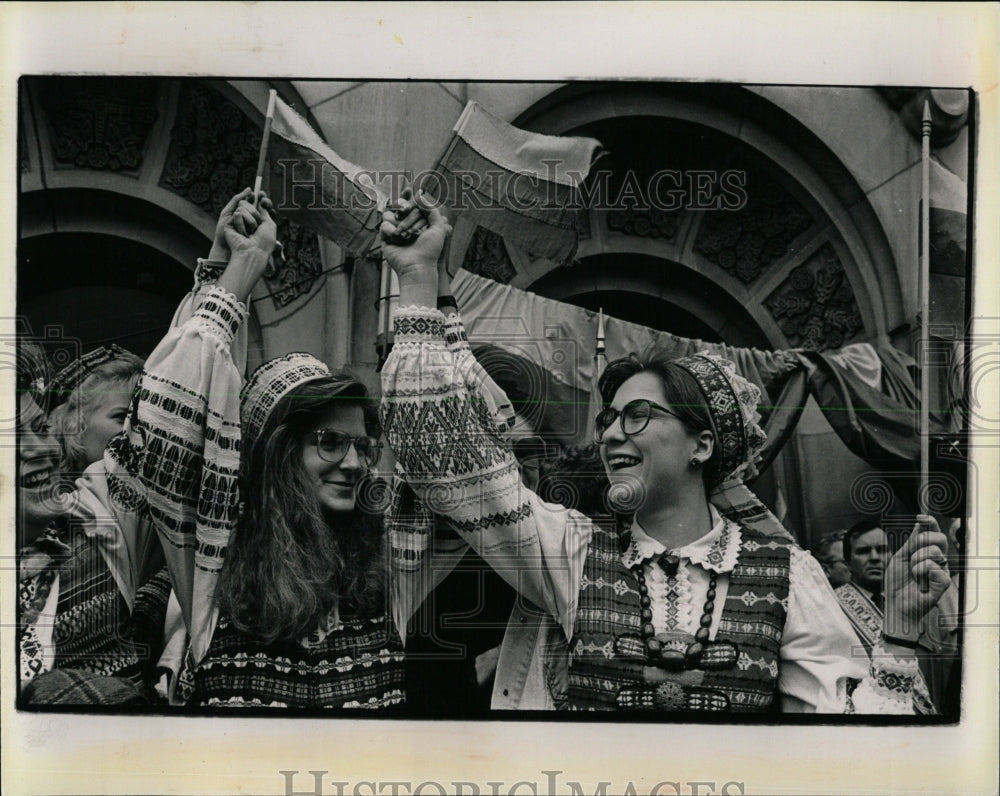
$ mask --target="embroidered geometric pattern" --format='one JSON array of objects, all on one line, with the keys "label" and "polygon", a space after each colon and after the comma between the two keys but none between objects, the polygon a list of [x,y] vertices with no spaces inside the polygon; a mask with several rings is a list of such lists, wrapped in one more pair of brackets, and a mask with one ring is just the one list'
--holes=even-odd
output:
[{"label": "embroidered geometric pattern", "polygon": [[266,643],[255,641],[234,628],[225,616],[220,619],[207,654],[194,670],[191,703],[204,707],[240,707],[249,706],[301,708],[379,708],[405,702],[402,641],[384,614],[373,618],[343,622],[324,633],[315,633],[304,639]]},{"label": "embroidered geometric pattern", "polygon": [[749,529],[741,528],[741,550],[737,565],[731,573],[723,612],[716,637],[716,641],[729,641],[737,645],[742,662],[748,668],[707,672],[704,683],[731,694],[732,710],[766,710],[772,706],[777,689],[781,642],[787,613],[791,551],[794,543],[772,537],[763,537]]},{"label": "embroidered geometric pattern", "polygon": [[[666,688],[657,695],[656,687],[645,684],[644,657],[625,654],[636,646],[632,638],[641,626],[638,583],[616,554],[620,547],[619,534],[595,527],[587,554],[570,652],[569,683],[565,709],[599,710],[630,709],[762,711],[771,708],[777,688],[781,636],[785,621],[789,584],[790,543],[743,545],[729,579],[728,591],[715,641],[733,643],[740,652],[736,668],[704,671],[699,689],[693,690],[670,672],[664,675],[681,690],[668,699]],[[594,585],[621,580],[629,589],[620,597]],[[747,529],[737,529],[742,539],[760,542],[761,538]],[[616,654],[610,661],[603,655],[609,644]]]},{"label": "embroidered geometric pattern", "polygon": [[709,354],[699,354],[674,360],[697,381],[705,397],[720,449],[721,456],[712,473],[713,485],[737,476],[744,482],[756,473],[755,459],[766,438],[758,423],[760,417],[756,409],[762,396],[759,388],[736,373],[735,366],[731,361]]},{"label": "embroidered geometric pattern", "polygon": [[[31,579],[37,582],[47,581],[50,587],[56,573],[59,578],[59,595],[52,627],[52,641],[54,649],[53,669],[73,669],[103,676],[117,676],[141,685],[141,664],[133,639],[132,623],[129,609],[97,545],[78,528],[67,528],[58,534],[68,546],[67,553],[53,557],[47,568]],[[22,679],[42,673],[41,654],[35,625],[25,625],[20,641],[23,662],[27,661],[28,670],[20,672]],[[30,590],[25,589],[22,596],[27,596]]]},{"label": "embroidered geometric pattern", "polygon": [[149,507],[150,516],[161,532],[161,539],[178,549],[195,549],[195,567],[206,572],[219,572],[230,531],[235,524],[239,498],[238,477],[240,442],[240,427],[208,409],[207,399],[172,381],[151,373],[145,373],[138,391],[141,409],[126,437],[142,440],[133,445],[133,466],[138,466]]},{"label": "embroidered geometric pattern", "polygon": [[331,375],[328,367],[310,354],[302,352],[295,352],[270,360],[256,368],[242,393],[240,412],[245,447],[249,448],[257,438],[273,408],[283,397],[306,382]]}]

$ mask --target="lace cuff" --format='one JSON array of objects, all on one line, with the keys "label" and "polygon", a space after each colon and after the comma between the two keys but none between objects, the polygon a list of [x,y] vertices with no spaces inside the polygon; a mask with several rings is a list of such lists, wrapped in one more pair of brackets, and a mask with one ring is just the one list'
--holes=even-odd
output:
[{"label": "lace cuff", "polygon": [[207,291],[194,314],[198,321],[201,331],[226,346],[231,346],[237,332],[248,315],[248,310],[245,304],[224,288],[213,286]]},{"label": "lace cuff", "polygon": [[872,651],[869,675],[860,683],[851,696],[855,713],[864,714],[913,714],[913,698],[915,683],[920,676],[918,663],[916,657],[898,658],[884,648],[881,643],[877,643]]}]

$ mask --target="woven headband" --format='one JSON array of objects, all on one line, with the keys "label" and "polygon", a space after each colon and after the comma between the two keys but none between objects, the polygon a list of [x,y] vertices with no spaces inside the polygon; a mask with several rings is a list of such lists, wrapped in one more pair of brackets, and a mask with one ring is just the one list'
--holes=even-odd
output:
[{"label": "woven headband", "polygon": [[308,353],[294,352],[267,362],[258,367],[251,376],[241,395],[241,407],[240,412],[243,435],[243,444],[248,448],[256,441],[270,413],[279,401],[298,387],[310,381],[331,376],[331,372],[325,364]]},{"label": "woven headband", "polygon": [[82,356],[58,372],[53,378],[47,387],[50,408],[57,406],[68,400],[70,394],[80,386],[86,378],[90,375],[99,367],[109,362],[119,359],[125,359],[133,356],[129,351],[115,344],[111,344],[93,350]]},{"label": "woven headband", "polygon": [[698,354],[674,360],[675,364],[682,368],[695,379],[706,399],[706,403],[714,428],[719,455],[710,479],[712,487],[735,477],[744,482],[757,474],[755,463],[760,450],[766,440],[766,436],[758,424],[759,416],[757,409],[761,396],[759,388],[738,374],[732,361],[708,354]]}]

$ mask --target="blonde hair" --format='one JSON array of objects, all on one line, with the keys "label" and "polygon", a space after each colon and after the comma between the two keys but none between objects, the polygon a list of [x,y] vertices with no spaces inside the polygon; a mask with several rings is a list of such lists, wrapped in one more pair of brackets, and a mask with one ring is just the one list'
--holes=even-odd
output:
[{"label": "blonde hair", "polygon": [[81,472],[92,462],[88,461],[82,437],[87,428],[87,421],[92,415],[101,397],[114,386],[122,385],[130,392],[134,391],[144,364],[141,358],[127,351],[115,358],[96,367],[70,393],[65,401],[54,408],[48,416],[52,432],[59,442],[62,452],[60,467],[63,473],[72,474]]}]

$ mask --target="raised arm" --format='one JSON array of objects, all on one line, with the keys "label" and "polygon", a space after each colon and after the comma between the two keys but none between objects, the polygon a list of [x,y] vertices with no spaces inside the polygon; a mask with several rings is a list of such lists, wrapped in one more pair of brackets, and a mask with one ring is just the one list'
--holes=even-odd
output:
[{"label": "raised arm", "polygon": [[502,434],[505,398],[483,390],[485,374],[470,354],[456,309],[450,309],[448,319],[436,306],[439,291],[437,263],[449,231],[445,218],[434,208],[427,213],[430,225],[409,247],[389,244],[395,226],[391,214],[383,228],[383,253],[400,278],[400,307],[396,315],[394,348],[382,370],[384,429],[408,484],[426,508],[449,519],[452,527],[520,593],[550,612],[570,636],[575,615],[576,598],[591,526],[584,516],[544,503],[521,483],[516,462]]},{"label": "raised arm", "polygon": [[275,239],[275,227],[264,203],[257,209],[244,198],[237,198],[235,208],[223,231],[232,255],[217,284],[198,293],[198,301],[190,318],[169,331],[147,361],[124,431],[109,448],[109,457],[120,465],[109,484],[113,499],[126,502],[144,495],[150,518],[161,539],[171,577],[192,641],[192,650],[196,656],[204,652],[214,627],[213,591],[225,548],[238,511],[239,423],[239,398],[242,376],[231,354],[234,337],[247,316],[246,300],[265,267]]},{"label": "raised arm", "polygon": [[913,533],[892,559],[886,574],[885,591],[888,600],[883,637],[875,642],[870,657],[852,628],[818,563],[804,551],[793,552],[793,574],[788,616],[782,640],[782,665],[779,684],[784,712],[850,713],[884,715],[934,712],[914,653],[921,620],[950,585],[942,549],[944,538],[930,517],[920,517]]}]

